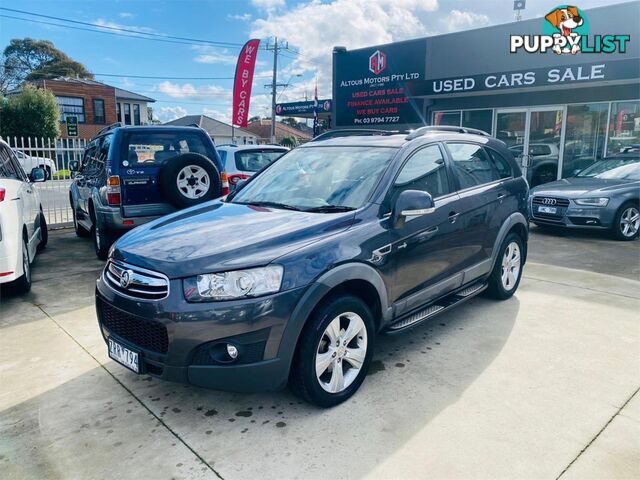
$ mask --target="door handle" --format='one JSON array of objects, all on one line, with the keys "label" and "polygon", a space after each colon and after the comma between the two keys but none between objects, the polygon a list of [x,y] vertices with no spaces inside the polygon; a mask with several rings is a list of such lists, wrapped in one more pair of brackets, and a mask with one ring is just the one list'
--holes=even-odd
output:
[{"label": "door handle", "polygon": [[500,193],[497,197],[497,199],[499,200],[499,204],[500,202],[501,204],[506,196],[506,194],[502,193]]},{"label": "door handle", "polygon": [[460,214],[461,213],[451,211],[449,214],[449,220],[451,223],[455,223]]}]

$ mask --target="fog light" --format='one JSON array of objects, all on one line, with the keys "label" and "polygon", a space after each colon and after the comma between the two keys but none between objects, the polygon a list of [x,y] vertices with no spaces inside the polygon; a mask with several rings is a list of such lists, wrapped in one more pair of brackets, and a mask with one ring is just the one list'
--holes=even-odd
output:
[{"label": "fog light", "polygon": [[231,359],[235,360],[238,356],[238,350],[235,346],[231,344],[227,344],[227,353]]}]

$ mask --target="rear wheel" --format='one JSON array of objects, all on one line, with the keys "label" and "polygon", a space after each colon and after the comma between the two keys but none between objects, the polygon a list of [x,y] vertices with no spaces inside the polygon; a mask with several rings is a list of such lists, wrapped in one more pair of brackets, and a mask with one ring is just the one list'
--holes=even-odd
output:
[{"label": "rear wheel", "polygon": [[23,237],[22,254],[22,259],[23,275],[14,282],[14,287],[18,293],[25,293],[30,291],[32,282],[31,277],[30,260],[27,241]]},{"label": "rear wheel", "polygon": [[106,260],[107,258],[109,249],[111,245],[111,240],[109,236],[105,234],[101,231],[96,223],[91,229],[91,233],[94,245],[94,249],[98,258],[101,260]]},{"label": "rear wheel", "polygon": [[40,233],[41,239],[37,249],[41,250],[45,248],[48,242],[48,229],[45,217],[41,211],[39,219]]},{"label": "rear wheel", "polygon": [[613,227],[613,234],[616,239],[626,241],[632,240],[638,237],[640,230],[640,208],[638,204],[633,202],[627,202],[621,206],[616,215]]},{"label": "rear wheel", "polygon": [[373,317],[367,305],[356,296],[342,295],[329,300],[317,310],[310,319],[301,336],[293,366],[290,384],[293,391],[308,402],[323,407],[335,406],[351,397],[364,381],[372,356],[375,333]]},{"label": "rear wheel", "polygon": [[520,236],[514,233],[510,233],[502,243],[498,258],[489,278],[489,284],[487,290],[487,295],[495,299],[504,300],[510,298],[518,288],[523,270],[524,248],[522,240]]}]

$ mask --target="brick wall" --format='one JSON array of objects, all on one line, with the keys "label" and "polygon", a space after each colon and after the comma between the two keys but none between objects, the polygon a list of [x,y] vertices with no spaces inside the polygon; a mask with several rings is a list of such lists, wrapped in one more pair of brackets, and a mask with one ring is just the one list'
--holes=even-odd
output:
[{"label": "brick wall", "polygon": [[[50,91],[57,96],[65,96],[83,98],[84,102],[85,123],[79,123],[79,138],[92,138],[105,126],[116,122],[116,111],[115,88],[110,86],[89,84],[83,82],[52,80],[44,80],[41,85],[46,89]],[[105,108],[105,123],[101,124],[96,124],[94,118],[93,99],[100,99],[104,100]],[[68,138],[65,124],[61,122],[60,126],[61,138]]]}]

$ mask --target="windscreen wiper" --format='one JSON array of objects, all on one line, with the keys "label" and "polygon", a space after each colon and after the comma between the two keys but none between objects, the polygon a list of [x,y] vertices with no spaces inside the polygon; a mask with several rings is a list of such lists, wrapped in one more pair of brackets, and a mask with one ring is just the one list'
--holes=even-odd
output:
[{"label": "windscreen wiper", "polygon": [[268,201],[257,201],[253,202],[231,202],[233,203],[263,207],[269,207],[289,210],[300,211],[301,209],[295,206],[285,204],[276,202]]},{"label": "windscreen wiper", "polygon": [[330,213],[347,212],[357,209],[354,207],[345,206],[339,205],[325,205],[321,206],[304,209],[305,212]]}]

